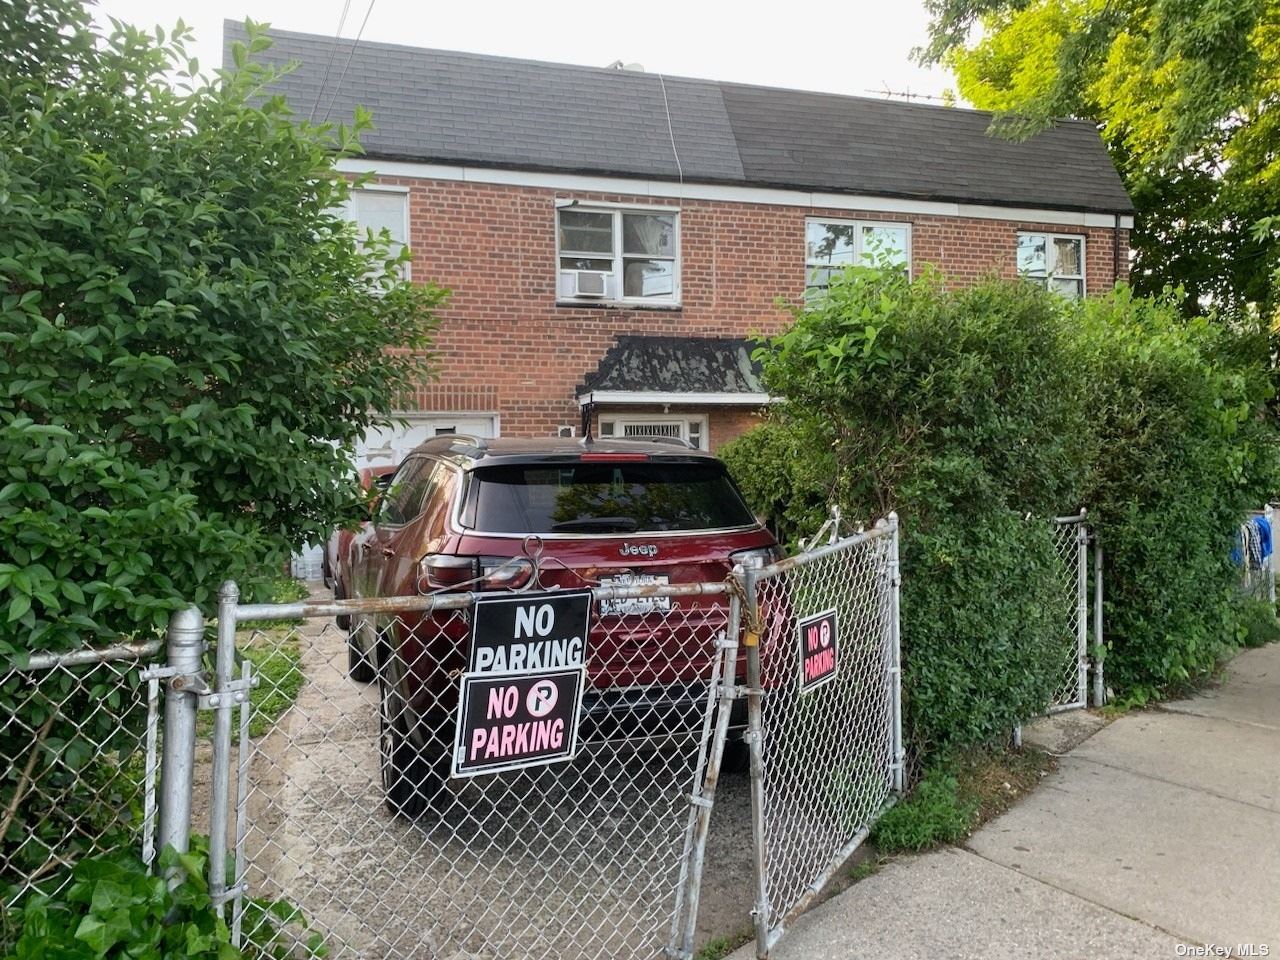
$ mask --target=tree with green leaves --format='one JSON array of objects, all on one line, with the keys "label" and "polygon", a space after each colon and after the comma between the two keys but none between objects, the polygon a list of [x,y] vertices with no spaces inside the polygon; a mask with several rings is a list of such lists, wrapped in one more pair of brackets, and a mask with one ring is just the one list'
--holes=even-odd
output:
[{"label": "tree with green leaves", "polygon": [[334,168],[335,158],[354,153],[369,116],[360,112],[350,126],[311,125],[266,91],[276,74],[253,60],[270,42],[252,23],[249,42],[233,47],[234,67],[206,77],[184,52],[189,30],[143,32],[119,23],[99,34],[80,0],[16,0],[0,10],[0,384],[0,657],[32,649],[62,648],[157,627],[183,602],[209,603],[221,579],[253,580],[277,572],[292,548],[322,538],[362,496],[352,459],[353,443],[428,374],[430,338],[443,291],[404,280],[405,252],[385,234],[360,237],[341,211],[351,186]]},{"label": "tree with green leaves", "polygon": [[954,69],[960,92],[975,106],[997,112],[996,132],[1024,136],[1064,115],[1096,120],[1138,209],[1132,244],[1135,251],[1133,282],[1139,293],[1155,294],[1167,285],[1185,287],[1184,310],[1196,313],[1208,304],[1274,318],[1280,299],[1280,97],[1280,0],[925,0],[932,19],[930,44],[918,53],[923,62],[941,62]]}]

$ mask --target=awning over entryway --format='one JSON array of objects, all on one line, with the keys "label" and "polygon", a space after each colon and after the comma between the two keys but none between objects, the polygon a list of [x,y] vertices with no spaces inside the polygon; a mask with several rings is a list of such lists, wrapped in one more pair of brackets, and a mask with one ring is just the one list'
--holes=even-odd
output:
[{"label": "awning over entryway", "polygon": [[588,373],[576,391],[580,405],[597,404],[667,404],[760,406],[771,401],[762,384],[760,365],[752,360],[753,342],[744,339],[730,338],[622,335],[606,353],[595,371]]}]

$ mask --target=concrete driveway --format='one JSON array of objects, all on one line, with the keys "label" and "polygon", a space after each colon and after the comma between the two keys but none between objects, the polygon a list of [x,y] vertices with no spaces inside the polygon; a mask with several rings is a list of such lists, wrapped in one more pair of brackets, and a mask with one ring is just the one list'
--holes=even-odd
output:
[{"label": "concrete driveway", "polygon": [[[771,955],[778,960],[1034,957],[1109,958],[1204,956],[1280,956],[1280,645],[1244,652],[1233,660],[1222,683],[1192,698],[1120,718],[1065,754],[1057,771],[1019,805],[976,832],[964,846],[898,860],[800,919]],[[752,944],[733,955],[735,960],[755,957]]]}]

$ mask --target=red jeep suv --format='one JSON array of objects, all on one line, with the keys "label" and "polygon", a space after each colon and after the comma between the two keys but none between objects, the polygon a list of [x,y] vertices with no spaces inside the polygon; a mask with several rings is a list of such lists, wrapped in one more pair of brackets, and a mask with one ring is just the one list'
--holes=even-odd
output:
[{"label": "red jeep suv", "polygon": [[[778,555],[775,540],[750,512],[720,460],[677,441],[584,441],[568,439],[483,439],[453,435],[431,439],[412,452],[399,467],[365,528],[353,537],[337,563],[335,592],[350,599],[459,591],[489,591],[722,581],[735,563],[755,554],[770,560]],[[469,618],[463,610],[363,619],[349,635],[351,677],[381,683],[381,767],[389,808],[412,817],[427,810],[448,774],[460,674],[467,666]],[[587,686],[581,706],[583,730],[602,736],[663,722],[673,710],[696,714],[705,705],[714,638],[728,620],[724,596],[608,600],[597,606],[587,646]]]}]

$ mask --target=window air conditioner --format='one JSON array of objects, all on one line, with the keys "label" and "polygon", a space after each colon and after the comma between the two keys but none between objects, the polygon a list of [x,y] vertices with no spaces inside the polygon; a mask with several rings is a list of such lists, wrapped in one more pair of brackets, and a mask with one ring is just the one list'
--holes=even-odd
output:
[{"label": "window air conditioner", "polygon": [[563,296],[570,297],[608,298],[612,277],[610,273],[600,271],[578,270],[562,271]]}]

